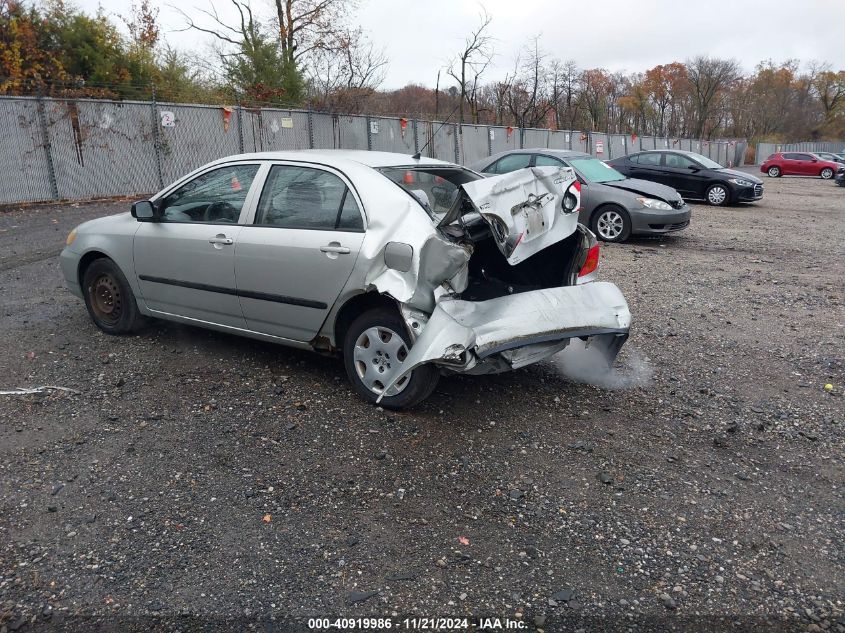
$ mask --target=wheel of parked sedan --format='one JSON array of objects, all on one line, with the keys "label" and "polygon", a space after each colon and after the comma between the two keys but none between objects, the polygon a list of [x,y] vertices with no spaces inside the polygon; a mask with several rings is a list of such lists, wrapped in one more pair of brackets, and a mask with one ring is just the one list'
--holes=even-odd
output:
[{"label": "wheel of parked sedan", "polygon": [[716,206],[726,206],[729,202],[729,193],[726,187],[720,184],[714,184],[707,190],[706,197],[709,204]]},{"label": "wheel of parked sedan", "polygon": [[591,228],[596,235],[604,241],[611,242],[623,242],[630,236],[631,230],[631,222],[630,218],[625,210],[615,205],[603,206],[594,215],[591,222]]},{"label": "wheel of parked sedan", "polygon": [[774,166],[771,166],[767,171],[768,176],[773,178],[777,178],[781,175],[781,171],[778,167]]},{"label": "wheel of parked sedan", "polygon": [[829,167],[822,169],[822,170],[820,174],[821,178],[827,180],[832,178],[834,174],[833,170]]},{"label": "wheel of parked sedan", "polygon": [[84,300],[89,313],[96,326],[108,334],[123,334],[132,332],[140,325],[143,318],[138,310],[134,295],[123,273],[111,259],[101,258],[91,263],[84,272],[83,281]]},{"label": "wheel of parked sedan", "polygon": [[353,321],[346,333],[343,344],[344,364],[349,378],[355,391],[366,400],[374,404],[381,394],[385,394],[379,405],[389,409],[402,409],[414,406],[429,396],[439,380],[439,371],[433,365],[422,365],[403,377],[386,391],[387,386],[401,371],[412,344],[405,324],[396,311],[386,308],[379,308],[365,312]]}]

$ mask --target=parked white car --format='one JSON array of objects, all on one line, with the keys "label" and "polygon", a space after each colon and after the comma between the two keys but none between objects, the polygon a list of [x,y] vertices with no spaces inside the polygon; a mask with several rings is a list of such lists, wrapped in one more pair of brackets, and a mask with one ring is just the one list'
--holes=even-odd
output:
[{"label": "parked white car", "polygon": [[70,232],[60,263],[69,289],[83,299],[94,323],[108,334],[132,332],[144,315],[201,326],[300,348],[341,353],[354,390],[366,400],[390,408],[412,407],[432,393],[441,374],[499,372],[536,362],[564,348],[573,337],[588,340],[612,362],[627,337],[631,318],[623,293],[612,283],[594,282],[599,247],[592,233],[578,223],[579,197],[570,168],[536,167],[488,178],[449,162],[380,152],[319,150],[238,155],[215,161],[191,173],[146,201],[135,202],[131,212],[86,222]]}]

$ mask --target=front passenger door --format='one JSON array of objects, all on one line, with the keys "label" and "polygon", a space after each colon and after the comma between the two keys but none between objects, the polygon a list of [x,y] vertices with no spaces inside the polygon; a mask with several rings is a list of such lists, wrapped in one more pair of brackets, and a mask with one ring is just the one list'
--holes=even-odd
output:
[{"label": "front passenger door", "polygon": [[705,180],[701,173],[702,167],[684,155],[666,152],[664,156],[664,171],[666,176],[663,183],[677,190],[684,198],[703,198]]},{"label": "front passenger door", "polygon": [[159,216],[156,222],[142,222],[134,235],[133,254],[135,272],[143,299],[149,309],[157,312],[210,323],[243,329],[245,324],[236,292],[234,261],[234,250],[241,230],[240,217],[249,197],[251,187],[259,168],[259,163],[245,164],[237,163],[214,168],[197,176],[154,202]]},{"label": "front passenger door", "polygon": [[247,326],[250,330],[295,341],[307,342],[315,337],[353,270],[364,236],[364,219],[357,195],[342,175],[326,167],[276,164],[270,168],[259,199],[254,219],[242,229],[235,251],[235,273],[240,301]]}]

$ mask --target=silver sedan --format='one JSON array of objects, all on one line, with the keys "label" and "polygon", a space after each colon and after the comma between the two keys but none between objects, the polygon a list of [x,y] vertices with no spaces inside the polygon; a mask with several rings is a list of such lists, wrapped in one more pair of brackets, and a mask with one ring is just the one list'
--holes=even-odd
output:
[{"label": "silver sedan", "polygon": [[84,223],[72,231],[59,261],[68,287],[83,300],[95,324],[109,335],[131,332],[148,316],[234,333],[294,347],[341,354],[354,391],[368,401],[390,408],[409,408],[429,396],[442,374],[499,372],[531,364],[561,350],[574,338],[586,339],[611,362],[629,334],[630,315],[626,301],[614,284],[594,281],[599,249],[593,234],[578,224],[579,195],[572,170],[551,167],[526,169],[491,178],[443,161],[388,153],[326,150],[251,154],[228,157],[198,169],[122,214]]}]

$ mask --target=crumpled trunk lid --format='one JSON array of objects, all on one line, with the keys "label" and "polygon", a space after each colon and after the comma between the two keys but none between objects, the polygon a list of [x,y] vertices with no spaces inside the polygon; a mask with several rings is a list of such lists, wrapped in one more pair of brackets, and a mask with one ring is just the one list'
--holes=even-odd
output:
[{"label": "crumpled trunk lid", "polygon": [[[466,372],[495,356],[512,369],[535,362],[560,350],[569,339],[579,337],[596,337],[612,362],[628,334],[631,318],[627,302],[618,287],[608,282],[593,282],[586,285],[551,288],[505,296],[485,301],[444,300],[438,303],[421,334],[414,343],[403,364],[403,371],[385,388],[385,392],[404,375],[423,364],[431,362],[449,366],[459,372]],[[514,350],[523,350],[523,354],[515,354]]]},{"label": "crumpled trunk lid", "polygon": [[[574,179],[574,172],[569,168],[547,167],[533,167],[466,183],[461,186],[476,209],[491,226],[497,246],[510,264],[515,265],[547,247],[564,239],[576,231],[580,198],[573,212],[566,212],[562,204],[565,190]],[[579,192],[572,192],[579,198]]]}]

